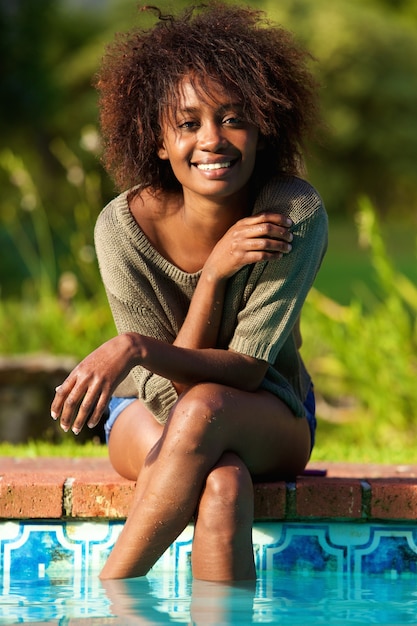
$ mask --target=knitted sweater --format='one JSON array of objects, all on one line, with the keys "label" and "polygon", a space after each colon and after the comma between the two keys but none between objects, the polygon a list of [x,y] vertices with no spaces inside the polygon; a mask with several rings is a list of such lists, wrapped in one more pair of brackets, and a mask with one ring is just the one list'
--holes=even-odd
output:
[{"label": "knitted sweater", "polygon": [[[293,221],[293,234],[292,251],[279,260],[261,262],[244,267],[229,279],[225,295],[222,320],[216,348],[230,349],[268,362],[269,366],[261,386],[283,400],[298,417],[304,416],[303,402],[309,389],[311,382],[300,355],[301,338],[299,330],[299,318],[302,306],[319,268],[327,246],[327,216],[321,199],[312,186],[298,177],[275,178],[262,189],[254,205],[253,213],[272,211],[288,215]],[[169,262],[156,251],[133,218],[128,207],[128,191],[118,196],[105,207],[99,216],[95,230],[95,242],[101,274],[118,333],[135,332],[167,342],[173,342],[184,320],[201,273],[186,273]],[[177,397],[176,390],[170,381],[140,366],[132,368],[129,375],[116,391],[115,396],[138,396],[160,423],[164,423]]]}]

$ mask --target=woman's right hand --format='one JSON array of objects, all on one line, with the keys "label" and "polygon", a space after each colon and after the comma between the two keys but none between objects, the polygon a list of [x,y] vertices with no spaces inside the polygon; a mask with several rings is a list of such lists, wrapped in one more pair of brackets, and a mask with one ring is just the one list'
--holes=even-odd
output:
[{"label": "woman's right hand", "polygon": [[138,361],[137,354],[137,337],[132,333],[127,333],[115,337],[106,342],[81,361],[57,389],[51,407],[51,416],[60,422],[61,427],[67,432],[71,426],[74,433],[78,434],[86,422],[89,427],[94,427],[99,421],[115,388],[125,377],[133,366]]},{"label": "woman's right hand", "polygon": [[292,250],[291,242],[293,237],[290,231],[292,224],[291,219],[281,214],[264,212],[239,220],[226,232],[213,249],[204,266],[204,271],[210,276],[220,280],[229,278],[246,265],[266,260],[280,260],[284,254],[288,254]]}]

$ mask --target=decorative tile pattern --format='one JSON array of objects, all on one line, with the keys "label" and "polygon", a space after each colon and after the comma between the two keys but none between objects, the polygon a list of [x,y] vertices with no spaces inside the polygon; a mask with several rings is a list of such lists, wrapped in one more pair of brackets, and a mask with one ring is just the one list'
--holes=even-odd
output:
[{"label": "decorative tile pattern", "polygon": [[[239,623],[243,611],[253,613],[253,623],[324,623],[331,611],[338,611],[341,620],[332,623],[351,623],[352,615],[360,609],[365,620],[356,623],[394,624],[417,623],[417,602],[415,598],[415,585],[417,578],[417,526],[413,523],[303,522],[256,522],[253,533],[255,557],[259,575],[256,596],[247,598],[236,588],[236,600],[239,604]],[[0,626],[37,620],[37,623],[67,623],[67,616],[91,619],[91,623],[103,624],[111,614],[111,604],[97,576],[123,526],[121,521],[45,521],[0,521]],[[168,614],[176,623],[189,623],[191,589],[190,560],[193,529],[190,525],[159,560],[147,578],[123,582],[133,586],[129,597],[133,602],[139,592],[144,594],[145,601],[139,604],[142,610],[154,597],[156,611]],[[395,613],[390,622],[386,621],[387,593],[393,595]],[[374,599],[371,620],[368,611],[370,597]],[[207,603],[207,591],[203,591],[200,602]],[[390,584],[379,589],[381,578]],[[407,617],[405,622],[398,619],[399,612]],[[313,612],[318,616],[318,621],[312,621]],[[401,585],[391,585],[397,578]],[[125,602],[126,591],[123,587],[122,594]]]},{"label": "decorative tile pattern", "polygon": [[[307,523],[291,522],[267,522],[255,524],[253,533],[255,558],[258,571],[278,571],[284,573],[296,572],[303,576],[312,571],[327,574],[337,574],[357,576],[363,574],[382,574],[394,578],[402,576],[417,576],[417,526],[410,523],[391,523],[387,524],[334,522]],[[123,526],[123,522],[113,521],[36,522],[24,521],[6,521],[0,523],[0,563],[2,594],[7,594],[12,581],[38,580],[45,577],[71,577],[76,587],[81,585],[83,580],[94,578],[103,565]],[[190,525],[154,566],[154,571],[189,572],[193,529]]]}]

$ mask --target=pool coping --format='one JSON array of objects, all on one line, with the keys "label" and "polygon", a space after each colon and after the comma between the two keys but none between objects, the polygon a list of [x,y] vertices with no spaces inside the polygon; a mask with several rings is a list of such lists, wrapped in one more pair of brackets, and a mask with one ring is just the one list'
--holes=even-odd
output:
[{"label": "pool coping", "polygon": [[[417,465],[386,465],[332,462],[311,462],[308,466],[306,475],[298,476],[291,482],[255,483],[255,521],[341,520],[354,521],[396,521],[415,520],[417,516]],[[135,483],[122,478],[113,470],[107,458],[27,458],[0,457],[0,520],[45,519],[93,519],[122,520],[126,518],[133,496]]]}]

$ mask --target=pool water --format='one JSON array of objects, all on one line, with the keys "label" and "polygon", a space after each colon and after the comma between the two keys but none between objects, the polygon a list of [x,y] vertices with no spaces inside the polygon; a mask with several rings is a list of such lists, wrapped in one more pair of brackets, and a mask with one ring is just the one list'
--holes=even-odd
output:
[{"label": "pool water", "polygon": [[101,583],[95,574],[85,579],[63,578],[13,579],[0,597],[0,624],[8,626],[19,623],[73,625],[116,625],[120,626],[169,624],[208,625],[212,626],[258,624],[279,624],[303,626],[327,625],[328,626],[370,624],[398,626],[408,624],[417,624],[417,576],[355,575],[307,572],[303,573],[262,572],[255,584],[246,583],[231,585],[194,581],[187,572],[172,573],[157,571],[145,578]]}]

